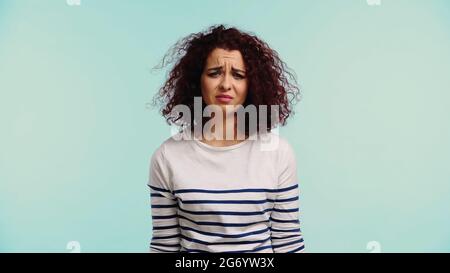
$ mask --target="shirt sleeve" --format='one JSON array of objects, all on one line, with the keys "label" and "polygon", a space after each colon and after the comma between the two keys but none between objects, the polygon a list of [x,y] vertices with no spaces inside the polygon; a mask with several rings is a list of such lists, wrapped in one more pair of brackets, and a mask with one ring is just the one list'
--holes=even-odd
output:
[{"label": "shirt sleeve", "polygon": [[173,194],[173,189],[170,181],[170,177],[167,164],[166,164],[163,152],[163,147],[160,147],[153,155],[151,159],[148,185],[150,188],[150,193],[152,221],[152,226],[153,232],[150,247],[150,253],[161,253],[180,252],[180,233],[177,212],[178,204],[177,200]]},{"label": "shirt sleeve", "polygon": [[294,152],[288,142],[280,143],[279,172],[279,185],[273,210],[270,217],[272,246],[275,253],[285,253],[289,252],[298,253],[304,251],[304,244],[302,232],[300,227],[299,214],[299,190],[297,176],[296,160]]}]

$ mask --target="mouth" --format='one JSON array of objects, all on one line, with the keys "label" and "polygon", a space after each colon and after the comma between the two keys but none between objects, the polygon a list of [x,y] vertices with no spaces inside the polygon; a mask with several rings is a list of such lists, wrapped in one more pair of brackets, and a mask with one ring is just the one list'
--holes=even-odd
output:
[{"label": "mouth", "polygon": [[230,102],[233,98],[233,97],[226,95],[219,95],[217,96],[216,97],[216,98],[219,102],[226,103]]}]

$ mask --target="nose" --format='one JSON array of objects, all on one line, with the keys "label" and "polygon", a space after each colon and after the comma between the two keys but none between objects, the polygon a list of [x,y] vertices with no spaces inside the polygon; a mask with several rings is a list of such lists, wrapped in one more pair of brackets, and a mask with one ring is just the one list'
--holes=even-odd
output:
[{"label": "nose", "polygon": [[231,82],[230,77],[227,72],[226,74],[225,72],[225,74],[222,81],[220,85],[220,89],[224,91],[232,90],[231,89]]}]

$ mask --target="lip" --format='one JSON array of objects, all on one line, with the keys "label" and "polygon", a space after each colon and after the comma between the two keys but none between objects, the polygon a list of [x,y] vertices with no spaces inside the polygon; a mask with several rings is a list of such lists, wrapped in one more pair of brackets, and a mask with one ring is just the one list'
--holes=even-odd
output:
[{"label": "lip", "polygon": [[221,102],[225,103],[230,102],[233,98],[233,97],[226,95],[219,95],[215,97],[217,98],[216,99]]}]

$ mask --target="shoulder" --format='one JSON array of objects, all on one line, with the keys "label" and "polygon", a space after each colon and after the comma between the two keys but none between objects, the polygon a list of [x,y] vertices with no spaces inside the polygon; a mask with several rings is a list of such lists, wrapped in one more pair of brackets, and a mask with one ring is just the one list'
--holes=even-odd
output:
[{"label": "shoulder", "polygon": [[264,151],[264,153],[269,153],[269,157],[273,157],[275,166],[281,170],[296,165],[296,159],[295,152],[292,146],[286,138],[276,133],[271,132],[264,135],[265,139],[261,139],[261,151]]},{"label": "shoulder", "polygon": [[261,135],[259,141],[261,150],[264,151],[273,152],[280,155],[283,155],[287,153],[293,152],[293,148],[292,147],[286,138],[278,134],[278,133],[277,133],[272,132]]},{"label": "shoulder", "polygon": [[156,148],[156,149],[153,153],[152,157],[152,161],[156,161],[163,160],[167,159],[167,157],[173,154],[177,154],[181,153],[186,152],[187,146],[187,141],[180,138],[180,134],[176,134],[176,135],[170,137],[164,140],[160,146]]}]

